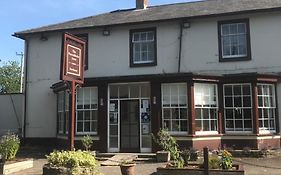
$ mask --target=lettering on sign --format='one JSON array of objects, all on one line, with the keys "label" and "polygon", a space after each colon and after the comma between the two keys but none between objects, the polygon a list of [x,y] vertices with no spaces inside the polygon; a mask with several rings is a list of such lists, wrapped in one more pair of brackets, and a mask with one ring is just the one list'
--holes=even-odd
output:
[{"label": "lettering on sign", "polygon": [[80,76],[81,72],[80,67],[81,69],[81,53],[82,53],[80,48],[73,46],[68,44],[67,47],[67,62],[66,67],[67,65],[66,71],[67,76],[69,74],[77,76]]}]

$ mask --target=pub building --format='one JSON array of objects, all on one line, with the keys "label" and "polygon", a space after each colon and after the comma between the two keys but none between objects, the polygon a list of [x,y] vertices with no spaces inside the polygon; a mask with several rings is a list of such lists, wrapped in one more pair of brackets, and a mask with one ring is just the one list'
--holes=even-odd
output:
[{"label": "pub building", "polygon": [[154,6],[149,6],[147,0],[136,0],[136,8],[119,10],[94,16],[18,32],[13,35],[25,41],[25,96],[23,134],[25,141],[35,144],[46,143],[68,148],[72,106],[71,99],[71,82],[62,80],[61,69],[63,65],[62,56],[63,34],[67,32],[85,41],[85,56],[83,84],[75,84],[75,99],[74,134],[75,146],[79,146],[82,137],[89,134],[94,140],[94,149],[103,152],[155,152],[157,148],[150,135],[155,134],[164,127],[175,137],[181,148],[201,149],[207,145],[211,150],[226,147],[237,149],[248,147],[253,149],[280,148],[280,107],[281,91],[280,80],[281,64],[280,60],[281,28],[280,17],[281,1],[257,0],[233,0],[223,1],[219,0],[192,2]]}]

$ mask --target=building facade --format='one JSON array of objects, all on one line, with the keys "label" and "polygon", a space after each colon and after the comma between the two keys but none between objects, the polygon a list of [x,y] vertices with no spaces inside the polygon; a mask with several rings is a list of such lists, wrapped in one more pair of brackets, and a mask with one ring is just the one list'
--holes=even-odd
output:
[{"label": "building facade", "polygon": [[148,7],[145,1],[137,0],[137,8],[112,12],[44,27],[18,32],[14,35],[25,40],[26,48],[25,67],[26,71],[25,94],[24,137],[28,140],[50,140],[57,143],[66,143],[69,125],[70,101],[66,83],[60,81],[62,33],[69,32],[87,41],[87,48],[85,68],[85,84],[77,89],[76,102],[75,139],[79,140],[85,135],[92,135],[96,149],[105,152],[151,152],[157,149],[150,136],[165,127],[177,140],[181,147],[200,149],[205,146],[215,149],[222,147],[242,148],[247,147],[258,149],[280,147],[280,114],[281,86],[280,81],[281,64],[280,60],[281,50],[281,0],[263,0],[258,2],[249,0],[213,0]]}]

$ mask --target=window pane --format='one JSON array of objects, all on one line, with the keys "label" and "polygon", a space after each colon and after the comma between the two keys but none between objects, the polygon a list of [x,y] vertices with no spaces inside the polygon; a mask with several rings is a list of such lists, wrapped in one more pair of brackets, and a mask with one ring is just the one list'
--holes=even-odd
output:
[{"label": "window pane", "polygon": [[246,33],[246,25],[244,23],[240,23],[239,25],[238,23],[238,33]]},{"label": "window pane", "polygon": [[228,24],[224,24],[223,26],[222,24],[222,35],[228,35],[230,33],[229,29],[230,31],[229,26]]}]

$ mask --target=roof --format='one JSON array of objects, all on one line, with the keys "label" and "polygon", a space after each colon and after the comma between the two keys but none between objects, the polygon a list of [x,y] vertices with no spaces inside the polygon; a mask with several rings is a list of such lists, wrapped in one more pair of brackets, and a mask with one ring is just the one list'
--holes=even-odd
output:
[{"label": "roof", "polygon": [[98,27],[111,26],[116,25],[138,23],[145,22],[162,21],[176,19],[192,18],[199,17],[214,16],[230,14],[243,13],[256,11],[279,10],[281,9],[281,0],[204,0],[206,1],[189,2],[164,5],[156,6],[151,6],[146,9],[134,9],[118,10],[111,12],[88,17],[65,22],[52,25],[45,26],[33,29],[17,32],[13,35],[20,37],[28,34],[44,32],[57,31],[61,31],[65,30]]}]

